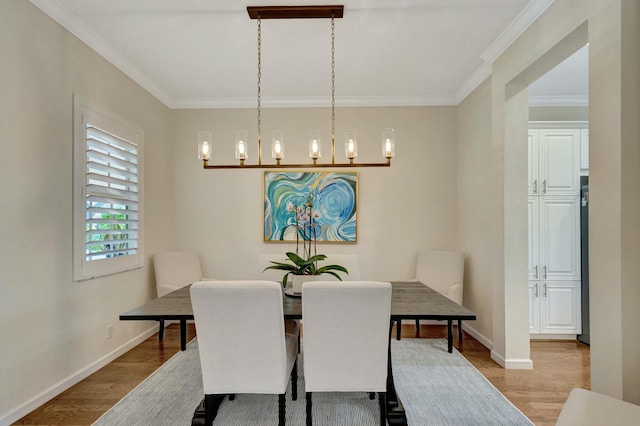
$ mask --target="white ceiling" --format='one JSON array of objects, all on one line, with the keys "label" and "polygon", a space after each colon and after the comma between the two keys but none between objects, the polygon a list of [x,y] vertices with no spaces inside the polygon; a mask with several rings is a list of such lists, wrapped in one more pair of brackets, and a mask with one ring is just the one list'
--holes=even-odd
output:
[{"label": "white ceiling", "polygon": [[[246,6],[301,4],[344,4],[344,19],[336,19],[336,102],[337,106],[388,105],[456,105],[490,74],[491,64],[554,0],[344,0],[340,2],[322,0],[301,2],[270,0],[30,0],[37,6],[94,49],[171,108],[224,107],[254,107],[256,102],[257,58],[257,21],[249,19]],[[330,19],[305,19],[301,20],[262,20],[262,84],[263,106],[328,106],[330,102]]]},{"label": "white ceiling", "polygon": [[589,49],[587,45],[575,53],[553,69],[529,86],[530,105],[535,106],[588,106],[588,67]]}]

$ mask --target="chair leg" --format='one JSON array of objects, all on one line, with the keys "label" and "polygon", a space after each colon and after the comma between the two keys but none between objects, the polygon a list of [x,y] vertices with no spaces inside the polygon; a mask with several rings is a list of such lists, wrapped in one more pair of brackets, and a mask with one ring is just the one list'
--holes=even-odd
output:
[{"label": "chair leg", "polygon": [[401,340],[402,328],[402,320],[398,319],[396,323],[396,340]]},{"label": "chair leg", "polygon": [[279,420],[278,425],[281,426],[285,426],[285,415],[286,411],[285,400],[285,394],[280,394],[278,395],[279,403]]},{"label": "chair leg", "polygon": [[297,399],[298,385],[298,361],[296,357],[296,362],[295,360],[294,364],[291,376],[292,396],[292,401],[296,401]]},{"label": "chair leg", "polygon": [[165,325],[164,320],[158,320],[159,324],[159,330],[158,335],[159,341],[162,341],[164,336],[164,331]]},{"label": "chair leg", "polygon": [[312,426],[312,393],[310,392],[306,392],[306,426]]},{"label": "chair leg", "polygon": [[461,343],[463,339],[462,324],[462,320],[459,319],[458,322],[458,331],[459,343]]},{"label": "chair leg", "polygon": [[229,401],[234,401],[236,397],[236,394],[229,394],[228,397]]},{"label": "chair leg", "polygon": [[211,394],[205,394],[204,407],[205,405],[205,414],[204,425],[211,425],[213,422],[215,417],[214,408],[214,401],[215,395]]},{"label": "chair leg", "polygon": [[385,426],[386,424],[387,413],[387,409],[386,392],[378,392],[379,397],[380,417],[380,424],[381,426]]},{"label": "chair leg", "polygon": [[418,338],[422,337],[420,335],[421,330],[420,329],[420,322],[417,318],[415,321],[416,329],[416,333],[415,337]]}]

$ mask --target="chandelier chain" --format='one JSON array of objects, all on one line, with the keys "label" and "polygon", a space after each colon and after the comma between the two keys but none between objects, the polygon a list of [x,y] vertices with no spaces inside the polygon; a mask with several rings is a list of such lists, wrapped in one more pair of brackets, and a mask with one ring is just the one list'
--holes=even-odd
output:
[{"label": "chandelier chain", "polygon": [[261,140],[261,19],[259,13],[257,18],[258,30],[257,39],[258,55],[258,59],[257,88],[257,123],[258,139]]},{"label": "chandelier chain", "polygon": [[331,86],[331,107],[332,129],[332,138],[336,137],[335,136],[335,16],[332,12],[331,21]]}]

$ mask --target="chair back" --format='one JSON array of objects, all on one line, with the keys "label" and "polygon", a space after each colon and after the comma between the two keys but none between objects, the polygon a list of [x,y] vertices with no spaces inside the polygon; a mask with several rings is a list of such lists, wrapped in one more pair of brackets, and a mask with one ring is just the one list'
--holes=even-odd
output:
[{"label": "chair back", "polygon": [[302,302],[304,327],[303,340],[305,390],[310,392],[323,391],[353,391],[386,392],[386,386],[390,320],[391,286],[390,282],[357,281],[339,282],[320,281],[304,283],[302,287]]},{"label": "chair back", "polygon": [[462,304],[463,294],[464,257],[462,253],[455,251],[443,251],[423,250],[418,253],[416,272],[416,276],[417,280],[451,299],[458,304]]},{"label": "chair back", "polygon": [[193,283],[201,280],[202,276],[201,267],[197,253],[190,251],[174,251],[172,252],[156,253],[153,257],[157,292],[159,297]]},{"label": "chair back", "polygon": [[202,281],[192,285],[190,290],[202,370],[204,390],[204,394],[257,393],[282,394],[286,389],[290,370],[287,366],[287,357],[283,319],[283,301],[281,285],[271,281]]}]

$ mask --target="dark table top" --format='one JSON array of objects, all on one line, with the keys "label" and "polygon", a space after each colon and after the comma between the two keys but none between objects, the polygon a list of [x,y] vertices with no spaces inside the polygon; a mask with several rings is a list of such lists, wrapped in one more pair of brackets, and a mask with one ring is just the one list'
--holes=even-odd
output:
[{"label": "dark table top", "polygon": [[[392,282],[391,320],[397,320],[402,319],[475,320],[476,316],[473,312],[454,302],[432,289],[418,282]],[[168,320],[193,319],[193,314],[189,290],[190,285],[161,297],[150,301],[143,305],[126,312],[120,315],[120,320]],[[284,318],[289,319],[302,319],[302,304],[300,298],[293,298],[283,294],[283,300]]]}]

